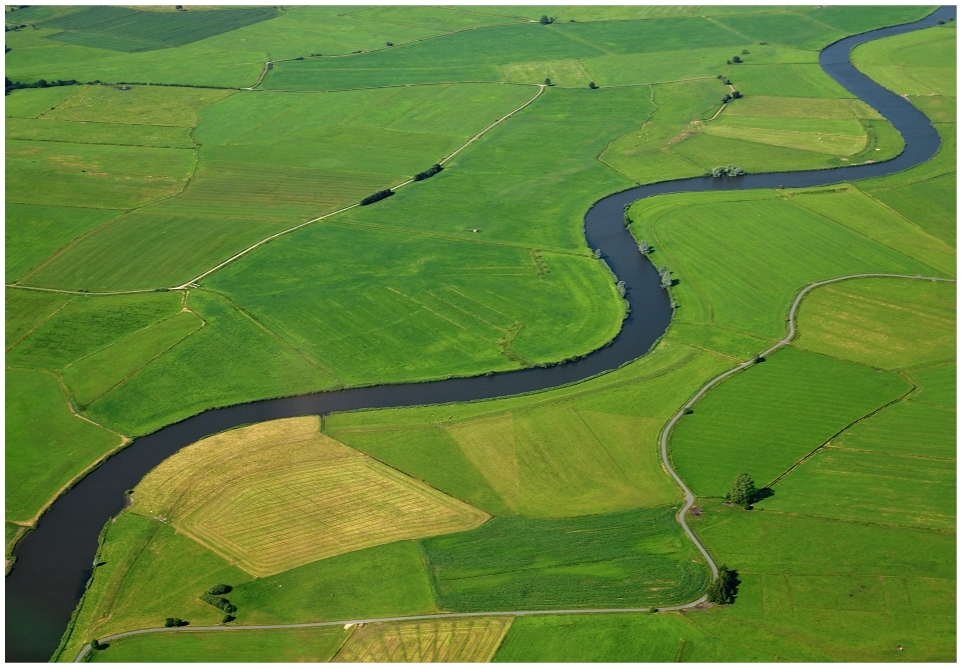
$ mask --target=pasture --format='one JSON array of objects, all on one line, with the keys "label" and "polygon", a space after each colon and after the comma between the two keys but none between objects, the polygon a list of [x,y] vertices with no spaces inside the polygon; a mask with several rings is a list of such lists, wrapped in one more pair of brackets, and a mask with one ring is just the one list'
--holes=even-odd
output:
[{"label": "pasture", "polygon": [[[894,215],[870,199],[857,197],[844,187],[804,191],[759,191],[711,194],[658,196],[634,204],[630,210],[633,235],[655,247],[654,262],[666,265],[678,282],[672,291],[681,306],[676,313],[677,322],[705,323],[774,341],[785,334],[784,315],[795,291],[810,282],[855,273],[881,272],[915,275],[936,275],[953,271],[946,263],[952,250],[901,216]],[[879,220],[881,241],[872,238],[871,222]],[[854,198],[862,207],[847,205]],[[939,272],[926,261],[944,268]]]},{"label": "pasture", "polygon": [[657,455],[657,440],[662,423],[697,387],[703,377],[720,373],[732,361],[671,341],[662,341],[653,353],[621,369],[574,386],[523,396],[463,404],[331,414],[323,420],[326,433],[491,514],[518,514],[542,517],[565,517],[676,503],[681,497],[677,488],[664,474]]},{"label": "pasture", "polygon": [[565,608],[640,607],[687,602],[696,598],[708,583],[711,575],[673,518],[678,506],[659,507],[564,519],[538,519],[514,516],[496,517],[473,531],[425,539],[421,543],[438,604],[443,609],[458,611],[499,611]]},{"label": "pasture", "polygon": [[423,558],[416,541],[402,541],[360,550],[313,562],[276,575],[243,583],[230,593],[230,600],[237,605],[244,621],[251,623],[290,623],[432,613],[437,609]]},{"label": "pasture", "polygon": [[275,630],[223,632],[194,632],[137,636],[110,642],[107,650],[94,653],[91,662],[160,662],[165,663],[210,662],[213,657],[219,662],[241,663],[256,662],[325,662],[331,659],[351,632],[339,627],[321,627],[308,629],[281,629]]},{"label": "pasture", "polygon": [[512,624],[512,618],[483,617],[451,620],[423,620],[404,622],[358,625],[334,657],[332,661],[357,663],[362,662],[489,662]]},{"label": "pasture", "polygon": [[724,496],[738,472],[748,472],[760,488],[770,482],[854,421],[908,392],[912,387],[895,373],[881,373],[872,368],[787,347],[773,354],[764,361],[728,379],[711,391],[694,406],[693,412],[678,423],[671,435],[670,454],[678,472],[699,496]]},{"label": "pasture", "polygon": [[821,287],[806,297],[798,315],[799,334],[793,345],[799,348],[846,359],[888,370],[932,364],[955,357],[956,287],[953,283],[888,278],[875,278],[846,281]]},{"label": "pasture", "polygon": [[146,366],[88,407],[87,414],[92,419],[111,425],[132,436],[142,435],[211,407],[229,405],[260,397],[281,396],[329,389],[336,383],[328,373],[311,362],[300,350],[286,342],[225,300],[210,293],[193,291],[187,299],[187,307],[202,317],[208,324]]},{"label": "pasture", "polygon": [[81,647],[91,639],[134,628],[162,627],[167,617],[179,617],[196,626],[218,624],[223,617],[223,612],[200,600],[199,596],[216,583],[224,583],[236,586],[251,578],[247,574],[176,531],[167,523],[125,511],[108,524],[98,556],[99,563],[93,575],[93,583],[80,605],[72,631],[65,640],[59,660],[72,661]]},{"label": "pasture", "polygon": [[[180,531],[255,576],[265,577],[321,559],[377,545],[473,528],[488,519],[488,515],[320,434],[316,416],[261,423],[212,436],[182,450],[151,471],[135,489],[136,513],[167,518]],[[211,462],[217,462],[216,475],[211,475]]]},{"label": "pasture", "polygon": [[[955,656],[955,536],[941,532],[868,524],[862,521],[838,521],[765,510],[748,512],[709,501],[703,514],[688,521],[719,562],[737,570],[741,582],[737,604],[685,616],[688,623],[703,632],[731,642],[764,648],[785,661],[952,661]],[[845,498],[823,496],[822,508],[834,508],[845,504]]]},{"label": "pasture", "polygon": [[144,51],[179,46],[271,18],[276,15],[276,10],[262,7],[254,8],[175,12],[171,14],[138,10],[121,7],[102,6],[85,8],[67,15],[41,22],[42,27],[60,29],[64,32],[53,35],[52,39],[72,44],[125,52]]},{"label": "pasture", "polygon": [[[777,483],[775,496],[762,504],[767,509],[893,525],[952,531],[956,521],[955,411],[915,402],[914,397],[925,390],[925,374],[908,397],[857,423],[830,441],[825,448]],[[955,285],[896,279],[860,279],[825,288],[825,294],[816,293],[804,305],[805,316],[799,318],[801,341],[807,336],[808,346],[829,354],[868,361],[887,368],[904,369],[955,358]],[[845,503],[826,506],[825,498],[845,498]],[[827,323],[837,321],[834,329]]]},{"label": "pasture", "polygon": [[63,391],[54,374],[7,367],[6,374],[5,413],[6,435],[6,457],[5,516],[7,520],[31,525],[39,513],[70,482],[91,464],[123,443],[119,435],[82,419],[71,412]]},{"label": "pasture", "polygon": [[776,660],[777,655],[742,638],[723,638],[704,632],[689,619],[706,613],[688,613],[572,615],[530,616],[517,618],[494,658],[494,662],[553,662],[564,663],[601,661],[614,662],[770,662]]}]

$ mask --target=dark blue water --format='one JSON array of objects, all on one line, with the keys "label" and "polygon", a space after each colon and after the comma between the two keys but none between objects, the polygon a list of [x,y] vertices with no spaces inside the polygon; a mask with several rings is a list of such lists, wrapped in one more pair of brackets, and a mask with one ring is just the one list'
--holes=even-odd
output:
[{"label": "dark blue water", "polygon": [[719,179],[704,177],[672,181],[633,188],[599,200],[585,215],[585,230],[588,246],[601,249],[603,256],[619,279],[625,281],[631,312],[618,336],[610,344],[579,361],[555,367],[529,369],[486,376],[413,384],[373,386],[255,402],[227,408],[210,410],[139,439],[101,465],[53,504],[33,531],[16,548],[17,563],[6,580],[6,661],[47,661],[54,651],[87,582],[97,547],[97,536],[108,519],[123,509],[125,489],[133,488],[148,471],[183,447],[206,436],[241,425],[275,419],[348,410],[468,401],[542,390],[585,379],[616,368],[645,354],[668,327],[671,315],[669,299],[653,266],[638,251],[635,241],[623,226],[623,206],[656,194],[787,187],[809,187],[880,176],[907,169],[933,157],[941,141],[926,117],[902,98],[876,84],[850,65],[850,49],[866,41],[936,25],[937,20],[955,16],[955,7],[943,7],[921,21],[849,37],[824,49],[819,61],[829,75],[892,122],[905,139],[906,148],[895,160],[836,169],[754,175]]}]

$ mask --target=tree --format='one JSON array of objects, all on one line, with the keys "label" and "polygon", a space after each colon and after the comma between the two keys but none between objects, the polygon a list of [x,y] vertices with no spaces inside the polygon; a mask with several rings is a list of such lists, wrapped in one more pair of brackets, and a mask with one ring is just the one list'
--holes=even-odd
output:
[{"label": "tree", "polygon": [[596,259],[600,259],[602,255],[602,251],[599,249],[595,249],[593,252],[593,257]]},{"label": "tree", "polygon": [[624,281],[617,281],[616,288],[620,295],[620,296],[624,297],[626,293],[626,285]]},{"label": "tree", "polygon": [[554,18],[550,18],[546,15],[542,15],[539,21],[542,25],[545,25],[550,24],[554,22]]},{"label": "tree", "polygon": [[658,269],[662,288],[666,289],[672,286],[673,282],[671,276],[671,272],[663,265]]},{"label": "tree", "polygon": [[165,627],[171,628],[172,627],[179,627],[188,625],[188,622],[179,618],[168,617],[165,621]]},{"label": "tree", "polygon": [[753,480],[747,473],[741,472],[734,478],[728,498],[733,504],[740,505],[747,509],[749,508],[752,501],[757,496],[757,490]]},{"label": "tree", "polygon": [[739,63],[743,62],[740,56],[735,55],[731,60],[732,63]]},{"label": "tree", "polygon": [[219,595],[229,593],[232,589],[231,585],[221,584],[216,584],[209,589],[206,593],[213,595]]},{"label": "tree", "polygon": [[386,42],[386,46],[388,47],[392,47],[394,46],[393,42]]},{"label": "tree", "polygon": [[551,79],[549,78],[545,78],[544,83],[545,86],[551,86],[552,84]]},{"label": "tree", "polygon": [[652,248],[650,246],[645,240],[641,240],[638,245],[638,248],[641,254],[648,256],[652,252]]},{"label": "tree", "polygon": [[726,565],[722,565],[719,569],[718,577],[711,585],[707,593],[708,601],[717,604],[733,604],[737,595],[737,589],[740,582],[737,577],[737,571],[727,569]]},{"label": "tree", "polygon": [[90,641],[90,646],[92,650],[97,651],[104,649],[109,646],[100,642],[95,638]]},{"label": "tree", "polygon": [[593,81],[589,83],[589,88],[594,90],[595,89],[599,88],[598,87],[595,82],[593,82]]}]

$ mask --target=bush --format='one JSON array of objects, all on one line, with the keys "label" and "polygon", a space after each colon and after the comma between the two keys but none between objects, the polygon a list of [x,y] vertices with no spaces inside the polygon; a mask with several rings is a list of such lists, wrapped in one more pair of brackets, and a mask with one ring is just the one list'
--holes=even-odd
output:
[{"label": "bush", "polygon": [[421,181],[429,178],[439,173],[444,168],[439,164],[435,164],[429,169],[419,173],[414,176],[413,181]]},{"label": "bush", "polygon": [[366,197],[359,202],[362,207],[376,202],[391,196],[395,194],[393,190],[387,189],[375,193]]},{"label": "bush", "polygon": [[214,595],[219,595],[229,593],[232,589],[231,585],[221,584],[216,584],[210,588],[207,592],[207,594]]}]

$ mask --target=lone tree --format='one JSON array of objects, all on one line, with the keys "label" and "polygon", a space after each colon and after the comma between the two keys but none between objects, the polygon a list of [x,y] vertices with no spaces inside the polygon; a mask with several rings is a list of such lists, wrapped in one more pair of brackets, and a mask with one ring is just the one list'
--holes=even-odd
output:
[{"label": "lone tree", "polygon": [[549,78],[545,78],[544,83],[545,86],[551,86],[552,84],[551,79]]},{"label": "lone tree", "polygon": [[708,601],[717,604],[730,604],[734,603],[737,593],[737,589],[740,582],[737,577],[737,571],[727,569],[726,565],[722,565],[719,569],[718,577],[709,588],[707,593]]},{"label": "lone tree", "polygon": [[734,504],[742,506],[747,509],[758,493],[753,480],[747,473],[742,472],[735,477],[732,484],[731,490],[727,498]]},{"label": "lone tree", "polygon": [[597,89],[598,87],[595,82],[594,83],[593,81],[589,83],[589,88],[592,89]]},{"label": "lone tree", "polygon": [[539,21],[542,25],[545,25],[550,24],[554,22],[554,18],[550,18],[546,15],[542,15]]}]

